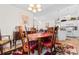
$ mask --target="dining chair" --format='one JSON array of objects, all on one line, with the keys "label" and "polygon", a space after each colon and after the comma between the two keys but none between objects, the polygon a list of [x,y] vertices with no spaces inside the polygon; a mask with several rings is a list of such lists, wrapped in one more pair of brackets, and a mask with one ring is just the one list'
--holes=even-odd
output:
[{"label": "dining chair", "polygon": [[17,43],[16,45],[17,41],[21,41],[22,47],[23,45],[23,41],[19,34],[21,33],[18,32],[13,32],[13,47],[14,45],[16,49]]},{"label": "dining chair", "polygon": [[[38,44],[37,40],[33,40],[33,41],[26,42],[24,45],[24,51],[27,52],[28,47],[30,51],[30,53],[34,54],[34,51],[37,50],[37,42]],[[30,32],[26,34],[33,34],[37,32],[36,29],[37,28],[31,28]],[[28,39],[30,40],[29,37]],[[28,44],[29,44],[29,45],[28,46]]]},{"label": "dining chair", "polygon": [[[5,43],[1,44],[0,45],[0,50],[2,55],[3,53],[3,46],[9,43],[10,43],[10,48],[12,48],[12,43],[10,39],[10,35],[1,35],[1,29],[0,32],[0,41],[7,41]],[[4,38],[8,38],[8,40],[6,39]]]},{"label": "dining chair", "polygon": [[36,28],[32,27],[30,29],[31,34],[34,33],[38,32],[37,31]]},{"label": "dining chair", "polygon": [[56,47],[59,46],[59,48],[62,44],[62,42],[60,42],[59,38],[58,40],[58,31],[59,27],[57,25],[54,29],[54,39],[53,44],[54,42],[54,48],[53,53],[54,51],[56,55]]},{"label": "dining chair", "polygon": [[57,45],[61,45],[61,43],[58,39],[58,26],[56,26],[55,29],[55,34],[54,37],[56,46]]},{"label": "dining chair", "polygon": [[[50,34],[51,32],[52,36],[50,37],[43,38],[42,45],[44,48],[45,46],[47,50],[50,49],[50,52],[52,52],[52,47],[54,46],[53,42],[54,36],[54,28],[53,27],[49,27],[47,31],[48,34]],[[48,52],[48,51],[47,51],[47,52]]]},{"label": "dining chair", "polygon": [[22,47],[24,43],[25,33],[23,26],[16,26],[15,29],[16,31],[13,32],[13,47],[14,45],[16,49],[16,45],[17,41],[21,41],[21,43]]},{"label": "dining chair", "polygon": [[[34,54],[35,51],[37,47],[37,41],[29,41],[30,51],[30,53]],[[28,52],[28,46],[27,41],[24,45],[24,52]]]},{"label": "dining chair", "polygon": [[47,41],[46,42],[47,37],[45,40],[42,44],[42,45],[48,49],[49,48],[52,53],[52,48],[54,48],[53,52],[55,49],[55,45],[61,45],[61,42],[59,42],[57,37],[58,31],[58,26],[56,27],[49,27],[47,31],[48,33],[52,33],[52,37],[50,39],[49,37]]}]

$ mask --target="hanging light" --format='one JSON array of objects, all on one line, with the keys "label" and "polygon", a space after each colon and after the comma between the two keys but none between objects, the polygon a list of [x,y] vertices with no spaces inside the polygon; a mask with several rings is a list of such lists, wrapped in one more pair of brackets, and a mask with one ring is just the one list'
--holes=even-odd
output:
[{"label": "hanging light", "polygon": [[41,5],[39,4],[31,4],[30,6],[29,4],[28,10],[34,12],[34,13],[42,11]]},{"label": "hanging light", "polygon": [[35,13],[37,12],[35,9],[31,10]]},{"label": "hanging light", "polygon": [[41,8],[41,5],[39,4],[35,5],[38,7],[36,8]]},{"label": "hanging light", "polygon": [[[42,11],[41,5],[39,4],[31,4],[33,5],[29,5],[28,10],[32,12],[34,15],[34,13]],[[34,26],[34,17],[33,19],[33,28]]]},{"label": "hanging light", "polygon": [[30,7],[29,6],[28,10],[32,11],[32,8]]},{"label": "hanging light", "polygon": [[30,4],[29,7],[34,7],[34,4]]},{"label": "hanging light", "polygon": [[40,9],[39,7],[38,11],[42,11],[41,7]]}]

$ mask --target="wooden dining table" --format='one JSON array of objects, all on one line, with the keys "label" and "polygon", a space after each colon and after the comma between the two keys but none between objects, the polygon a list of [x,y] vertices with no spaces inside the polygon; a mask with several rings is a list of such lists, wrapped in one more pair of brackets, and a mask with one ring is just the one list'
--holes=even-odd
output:
[{"label": "wooden dining table", "polygon": [[[41,38],[50,37],[54,36],[53,35],[52,33],[46,33],[48,32],[44,33],[40,33],[28,34],[29,41],[33,41],[38,40],[38,53],[40,56],[41,52],[41,47],[42,49],[41,44]],[[30,53],[30,50],[29,51]]]},{"label": "wooden dining table", "polygon": [[36,33],[32,34],[28,34],[29,41],[38,40],[38,38],[48,37],[54,35],[51,33]]}]

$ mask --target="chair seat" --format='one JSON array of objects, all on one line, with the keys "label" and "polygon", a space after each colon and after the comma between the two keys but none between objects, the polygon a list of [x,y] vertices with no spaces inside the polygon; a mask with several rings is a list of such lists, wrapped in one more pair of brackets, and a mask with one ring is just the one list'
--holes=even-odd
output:
[{"label": "chair seat", "polygon": [[[35,48],[37,44],[30,44],[30,49],[34,49]],[[27,44],[26,43],[26,48],[28,48]]]},{"label": "chair seat", "polygon": [[30,45],[30,48],[31,50],[36,48],[36,44],[32,45]]},{"label": "chair seat", "polygon": [[42,42],[42,45],[48,48],[51,48],[52,46],[52,45],[51,41],[47,41],[49,42]]},{"label": "chair seat", "polygon": [[[30,50],[33,54],[34,52],[34,50],[37,46],[38,45],[34,42],[29,42],[30,46]],[[26,43],[26,48],[28,48],[27,44]]]}]

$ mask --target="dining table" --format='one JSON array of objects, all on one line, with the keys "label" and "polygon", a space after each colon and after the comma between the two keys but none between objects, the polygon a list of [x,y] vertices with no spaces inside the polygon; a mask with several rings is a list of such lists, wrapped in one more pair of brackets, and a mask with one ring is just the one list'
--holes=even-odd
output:
[{"label": "dining table", "polygon": [[54,35],[51,33],[34,33],[32,34],[28,34],[29,41],[36,40],[38,40],[38,38],[48,37]]},{"label": "dining table", "polygon": [[[53,33],[41,32],[38,33],[28,34],[28,37],[29,41],[33,41],[38,40],[38,54],[40,55],[42,51],[41,48],[42,48],[41,43],[42,38],[41,40],[41,38],[49,37],[53,37]],[[30,50],[27,51],[30,52]]]}]

